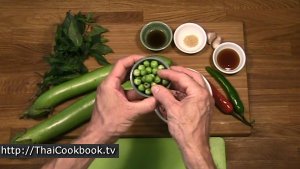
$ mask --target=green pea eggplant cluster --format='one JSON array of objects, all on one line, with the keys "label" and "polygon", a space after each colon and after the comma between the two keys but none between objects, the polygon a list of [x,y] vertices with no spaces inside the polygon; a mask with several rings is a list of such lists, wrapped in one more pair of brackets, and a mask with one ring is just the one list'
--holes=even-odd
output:
[{"label": "green pea eggplant cluster", "polygon": [[152,95],[151,91],[151,87],[157,84],[164,85],[162,86],[167,86],[169,85],[169,81],[161,78],[157,73],[157,71],[162,69],[166,69],[166,68],[161,62],[160,64],[158,60],[146,60],[144,61],[138,65],[136,67],[133,71],[133,83],[138,90],[139,91],[147,95]]}]

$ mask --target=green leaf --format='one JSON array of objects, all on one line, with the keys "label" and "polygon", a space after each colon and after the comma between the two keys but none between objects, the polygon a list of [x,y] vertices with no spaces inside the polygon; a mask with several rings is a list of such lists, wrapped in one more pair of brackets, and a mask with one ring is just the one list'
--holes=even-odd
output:
[{"label": "green leaf", "polygon": [[72,18],[68,29],[68,35],[71,40],[76,47],[80,47],[82,44],[83,40],[82,36],[79,31],[78,26],[74,18]]},{"label": "green leaf", "polygon": [[86,17],[86,22],[91,23],[95,22],[93,18],[94,18],[94,14],[90,12],[89,12]]},{"label": "green leaf", "polygon": [[67,35],[68,33],[68,29],[70,25],[71,21],[71,20],[73,17],[70,11],[69,10],[66,14],[66,16],[62,25],[63,32]]},{"label": "green leaf", "polygon": [[57,28],[55,36],[55,40],[56,40],[60,39],[63,35],[63,30],[61,25],[58,25]]},{"label": "green leaf", "polygon": [[102,65],[106,65],[110,64],[105,58],[104,56],[99,53],[93,51],[93,52],[90,53],[92,57],[93,56],[95,58],[98,63]]},{"label": "green leaf", "polygon": [[[53,86],[76,77],[81,74],[88,72],[88,68],[84,65],[84,61],[90,56],[93,56],[100,65],[105,65],[110,63],[105,59],[104,55],[112,52],[112,49],[104,44],[108,40],[101,35],[108,31],[108,30],[99,25],[96,24],[92,13],[88,13],[87,15],[84,15],[80,12],[74,15],[69,11],[68,11],[63,22],[57,26],[55,37],[55,43],[54,48],[52,53],[48,54],[45,58],[46,62],[49,64],[50,68],[43,76],[43,81],[40,83],[39,88],[41,92],[38,92],[38,96]],[[87,24],[92,27],[92,31],[87,32],[86,26]]]},{"label": "green leaf", "polygon": [[87,20],[86,16],[84,15],[80,12],[74,16],[75,19],[77,23],[80,34],[84,34],[86,26]]},{"label": "green leaf", "polygon": [[99,43],[94,44],[91,48],[91,50],[102,55],[107,55],[105,54],[111,53],[113,52],[111,48],[106,45]]},{"label": "green leaf", "polygon": [[107,32],[108,30],[105,28],[99,25],[95,25],[92,27],[92,31],[88,33],[90,34],[87,35],[92,36],[98,35],[99,36],[103,33]]},{"label": "green leaf", "polygon": [[101,36],[97,35],[91,37],[91,41],[92,45],[99,43],[103,43],[101,41]]},{"label": "green leaf", "polygon": [[105,43],[109,41],[109,40],[103,37],[101,37],[100,40],[101,43]]}]

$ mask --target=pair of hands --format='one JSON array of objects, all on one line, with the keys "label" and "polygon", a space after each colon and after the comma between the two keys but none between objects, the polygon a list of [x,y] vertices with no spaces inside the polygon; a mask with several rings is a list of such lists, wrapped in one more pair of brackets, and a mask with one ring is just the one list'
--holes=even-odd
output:
[{"label": "pair of hands", "polygon": [[[91,121],[81,136],[73,143],[78,144],[105,144],[114,143],[118,138],[122,134],[132,125],[135,119],[139,116],[153,111],[159,103],[165,108],[168,121],[169,131],[178,144],[183,156],[185,165],[189,169],[215,169],[214,164],[209,149],[208,141],[209,133],[209,124],[212,105],[213,101],[206,88],[202,77],[196,72],[180,67],[172,67],[168,70],[162,70],[158,72],[159,76],[171,81],[176,92],[182,95],[176,99],[170,90],[158,85],[152,87],[153,96],[145,99],[141,98],[134,90],[125,92],[120,85],[125,79],[127,72],[134,63],[143,57],[134,55],[118,61],[109,76],[102,83],[98,88],[97,95]],[[85,158],[77,159],[73,158],[57,158],[44,165],[42,169],[71,168],[87,168],[93,159]]]},{"label": "pair of hands", "polygon": [[162,70],[158,72],[160,77],[170,80],[174,89],[187,95],[179,102],[169,90],[162,86],[158,85],[152,87],[153,97],[146,98],[142,100],[140,96],[133,90],[125,92],[122,88],[121,85],[125,78],[128,71],[135,62],[142,58],[142,56],[133,55],[119,60],[108,77],[102,83],[98,88],[96,101],[91,121],[90,126],[94,131],[101,129],[108,137],[112,138],[111,143],[127,130],[138,116],[151,112],[155,109],[158,103],[162,104],[166,111],[168,122],[169,131],[178,144],[183,146],[188,143],[196,143],[196,145],[203,144],[208,145],[209,129],[209,125],[213,100],[208,91],[200,74],[191,70],[182,67],[174,66],[167,70]]},{"label": "pair of hands", "polygon": [[[168,127],[171,134],[176,141],[182,153],[185,165],[189,169],[215,169],[213,160],[209,150],[209,127],[211,112],[213,104],[213,100],[207,89],[204,81],[199,73],[179,66],[173,66],[167,70],[161,70],[158,72],[159,76],[170,81],[175,91],[175,93],[160,85],[156,85],[151,88],[154,97],[142,98],[133,90],[124,92],[121,85],[125,78],[127,73],[135,62],[142,58],[142,56],[133,55],[118,61],[110,74],[97,89],[98,90],[93,113],[90,124],[77,141],[76,143],[96,143],[100,144],[107,143],[114,143],[119,137],[122,134],[128,130],[138,116],[151,112],[160,104],[164,107],[168,122]],[[180,96],[176,95],[178,92]]]}]

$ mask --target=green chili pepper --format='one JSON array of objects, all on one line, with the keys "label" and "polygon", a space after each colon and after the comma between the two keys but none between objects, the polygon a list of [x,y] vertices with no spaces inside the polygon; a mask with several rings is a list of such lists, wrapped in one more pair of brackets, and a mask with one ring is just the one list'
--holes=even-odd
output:
[{"label": "green chili pepper", "polygon": [[226,93],[228,97],[232,103],[234,107],[235,112],[236,112],[241,115],[245,114],[244,113],[244,106],[237,92],[230,82],[226,79],[226,77],[221,74],[221,73],[214,69],[210,67],[206,67],[206,71],[219,83]]}]

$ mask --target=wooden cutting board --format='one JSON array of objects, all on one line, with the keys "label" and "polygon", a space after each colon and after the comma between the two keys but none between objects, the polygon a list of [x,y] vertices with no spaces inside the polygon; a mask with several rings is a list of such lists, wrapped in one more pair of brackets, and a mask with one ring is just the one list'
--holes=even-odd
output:
[{"label": "wooden cutting board", "polygon": [[[195,69],[201,73],[212,82],[221,90],[220,86],[213,79],[205,70],[205,66],[211,66],[211,58],[213,51],[212,47],[208,45],[199,53],[191,55],[185,54],[178,50],[172,42],[170,47],[158,53],[152,52],[144,48],[139,41],[139,32],[143,24],[105,24],[104,26],[108,28],[111,31],[105,35],[109,40],[109,44],[115,52],[107,57],[111,62],[115,62],[118,59],[131,54],[139,54],[146,55],[161,54],[170,58],[175,62],[175,64]],[[251,134],[250,128],[241,123],[231,116],[225,115],[215,108],[212,120],[211,129],[211,134],[214,136],[238,136]],[[198,23],[208,32],[215,32],[222,37],[223,41],[227,41],[237,43],[244,49],[244,40],[243,23],[239,22],[224,22],[222,23]],[[153,113],[143,117],[142,116],[125,136],[164,136],[168,133],[166,125]],[[234,75],[226,76],[237,90],[239,93],[242,100],[245,105],[245,117],[249,119],[250,115],[249,106],[247,76],[246,66],[242,71]],[[174,32],[181,23],[168,23]],[[93,60],[92,60],[87,63],[92,68],[96,68],[97,66]]]},{"label": "wooden cutting board", "polygon": [[[44,73],[46,65],[42,59],[43,54],[50,52],[53,38],[45,38],[45,33],[52,35],[56,29],[47,27],[38,26],[27,28],[25,27],[14,32],[12,37],[7,44],[1,44],[2,48],[1,53],[9,56],[1,59],[0,78],[0,132],[1,136],[0,143],[7,143],[12,136],[17,132],[23,129],[28,128],[40,122],[35,120],[23,119],[18,118],[30,103],[28,101],[34,94],[36,90],[36,85],[41,78],[34,73],[37,72]],[[213,51],[211,47],[207,45],[202,52],[192,55],[188,55],[181,52],[172,44],[168,49],[158,53],[154,53],[143,48],[139,42],[139,31],[143,24],[141,23],[118,24],[104,23],[103,26],[109,29],[109,32],[104,35],[109,39],[108,45],[115,51],[106,58],[112,63],[123,57],[133,54],[149,55],[156,54],[162,54],[172,59],[176,64],[194,69],[204,74],[204,76],[213,82],[220,90],[220,88],[204,69],[205,67],[210,65],[211,57]],[[169,137],[167,125],[157,117],[155,113],[151,113],[139,118],[136,122],[123,137]],[[249,135],[251,131],[249,127],[246,126],[231,116],[225,115],[215,109],[212,120],[211,131],[211,136],[242,136]],[[222,23],[198,23],[207,31],[212,31],[216,32],[226,41],[235,42],[244,48],[244,41],[243,24],[240,22],[224,22]],[[245,114],[246,118],[250,118],[248,91],[246,66],[242,71],[235,75],[227,77],[237,89],[245,106]],[[72,139],[78,136],[84,127],[83,125],[77,129],[63,136],[60,142],[70,142],[65,139]],[[86,64],[91,70],[99,67],[93,58],[87,61]],[[59,106],[54,113],[58,112],[75,100],[71,100]],[[173,30],[182,23],[168,23]],[[25,63],[33,63],[29,65],[27,64],[22,65],[20,60]],[[6,63],[18,63],[16,64],[8,64]],[[19,61],[14,62],[14,59]]]}]

